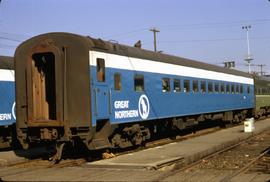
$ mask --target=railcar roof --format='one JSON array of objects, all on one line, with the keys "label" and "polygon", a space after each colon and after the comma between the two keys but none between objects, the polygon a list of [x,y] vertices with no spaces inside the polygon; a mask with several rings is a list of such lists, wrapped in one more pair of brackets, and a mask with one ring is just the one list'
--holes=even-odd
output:
[{"label": "railcar roof", "polygon": [[218,66],[206,63],[185,58],[170,55],[161,53],[157,53],[152,51],[120,44],[116,42],[105,41],[101,39],[91,38],[93,37],[79,35],[70,33],[60,32],[51,32],[53,33],[48,33],[36,36],[28,40],[21,44],[17,49],[23,48],[23,45],[29,43],[29,40],[32,42],[39,41],[43,38],[56,38],[60,40],[68,39],[68,37],[72,37],[72,40],[82,41],[89,50],[101,51],[102,52],[114,54],[131,57],[150,60],[167,63],[190,67],[195,68],[203,69],[217,72],[231,74],[250,78],[254,78],[250,74],[240,71],[232,69],[225,68]]},{"label": "railcar roof", "polygon": [[116,43],[93,38],[89,37],[87,37],[88,39],[92,41],[94,45],[92,48],[95,50],[100,51],[126,56],[138,58],[152,60],[167,63],[179,65],[196,68],[208,70],[218,72],[236,75],[246,77],[252,78],[252,75],[249,74],[244,72],[232,69],[222,67],[202,62],[189,59],[170,55],[161,53],[157,53],[152,51],[146,50],[139,48],[124,45]]},{"label": "railcar roof", "polygon": [[13,70],[14,68],[14,64],[13,59],[14,61],[13,57],[5,56],[0,56],[0,69],[8,69]]}]

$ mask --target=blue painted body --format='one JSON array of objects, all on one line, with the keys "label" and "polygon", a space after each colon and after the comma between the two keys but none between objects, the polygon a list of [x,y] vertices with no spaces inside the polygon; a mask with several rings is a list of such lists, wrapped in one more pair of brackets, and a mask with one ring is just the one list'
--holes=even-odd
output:
[{"label": "blue painted body", "polygon": [[[209,81],[216,82],[218,81],[195,78],[184,77],[172,75],[167,75],[155,73],[133,71],[109,68],[106,68],[106,78],[105,82],[97,82],[96,66],[90,66],[91,89],[92,109],[92,123],[95,127],[97,120],[104,119],[109,119],[112,124],[117,123],[123,123],[137,121],[158,119],[192,115],[206,113],[211,113],[234,110],[254,108],[254,86],[250,84],[250,93],[247,93],[247,84],[243,84],[244,90],[242,94],[238,93],[208,93],[207,85]],[[181,88],[183,88],[183,80],[186,79],[193,80],[206,81],[206,93],[192,93],[192,91],[188,93],[180,92],[173,92],[173,79],[181,79]],[[145,95],[149,101],[149,115],[143,119],[139,113],[139,107],[142,107],[141,103],[139,104],[139,100],[142,95]],[[138,92],[134,91],[134,74],[139,74],[144,75],[144,92]],[[121,82],[122,86],[121,92],[114,89],[114,73],[119,73],[123,76]],[[170,82],[171,88],[170,92],[162,92],[162,77],[170,78]],[[123,117],[119,117],[119,112],[130,112]],[[190,84],[190,90],[192,90],[192,83]],[[116,101],[122,101],[120,104]],[[221,82],[226,84],[228,82]]]},{"label": "blue painted body", "polygon": [[14,85],[15,83],[11,81],[0,81],[0,102],[1,100],[0,109],[0,126],[6,126],[14,124],[16,122],[15,109],[15,85]]}]

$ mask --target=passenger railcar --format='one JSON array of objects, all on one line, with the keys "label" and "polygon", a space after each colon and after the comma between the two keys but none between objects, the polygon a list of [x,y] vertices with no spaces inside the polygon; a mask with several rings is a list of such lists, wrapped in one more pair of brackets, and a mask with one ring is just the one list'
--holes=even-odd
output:
[{"label": "passenger railcar", "polygon": [[254,76],[255,87],[256,101],[256,105],[255,118],[259,118],[267,116],[270,114],[270,79],[269,77],[259,76]]},{"label": "passenger railcar", "polygon": [[1,101],[0,108],[0,149],[10,147],[10,145],[12,141],[12,134],[14,134],[15,124],[16,120],[15,111],[15,93],[14,72],[14,68],[13,59],[12,57],[4,56],[0,56],[0,103]]},{"label": "passenger railcar", "polygon": [[238,122],[252,115],[252,110],[254,106],[254,80],[249,74],[183,58],[153,52],[96,39],[68,33],[48,33],[31,38],[20,45],[17,49],[15,55],[16,86],[17,130],[18,138],[25,149],[32,143],[55,143],[59,152],[65,143],[75,143],[79,141],[85,144],[89,150],[93,150],[114,147],[123,147],[140,144],[155,134],[160,135],[168,129],[175,129],[180,130],[206,120],[220,119],[224,121]]}]

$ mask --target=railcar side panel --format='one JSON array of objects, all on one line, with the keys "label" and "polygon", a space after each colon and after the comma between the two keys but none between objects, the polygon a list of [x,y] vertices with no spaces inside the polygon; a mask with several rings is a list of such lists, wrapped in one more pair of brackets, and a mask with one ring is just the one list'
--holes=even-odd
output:
[{"label": "railcar side panel", "polygon": [[255,112],[256,117],[260,117],[264,116],[269,115],[270,111],[270,80],[269,78],[260,76],[261,77],[255,77],[255,86],[256,104],[256,114]]},{"label": "railcar side panel", "polygon": [[[254,107],[254,95],[252,94],[254,90],[253,80],[236,76],[210,72],[206,70],[199,70],[200,73],[181,72],[177,71],[163,72],[167,68],[161,69],[157,67],[158,72],[144,71],[151,67],[141,67],[141,71],[137,69],[135,64],[131,61],[133,58],[119,56],[98,52],[90,52],[90,66],[92,82],[92,98],[95,102],[92,103],[92,122],[95,126],[98,119],[109,119],[111,123],[120,123],[167,118],[200,114],[205,113],[211,113],[245,109],[249,109]],[[104,72],[105,77],[104,81],[100,82],[98,76],[98,66],[96,62],[99,58],[105,61]],[[121,75],[121,90],[115,89],[115,74]],[[218,84],[218,92],[209,93],[208,86],[211,82],[215,88],[215,83]],[[170,87],[167,91],[162,89],[162,81],[164,78],[168,79]],[[136,90],[136,77],[141,77],[143,81],[142,88]],[[196,91],[192,82],[198,82],[197,89],[202,89],[202,82],[204,82],[205,91]],[[189,92],[184,91],[184,80],[189,80]],[[174,80],[179,80],[180,91],[175,90]],[[170,68],[168,64],[163,64],[171,69],[177,69],[178,66]],[[223,89],[223,93],[221,87],[229,86],[229,90]],[[208,74],[212,75],[211,80]],[[150,61],[145,60],[146,64]],[[116,64],[120,65],[118,69]],[[118,63],[121,58],[122,62]],[[156,67],[153,63],[151,66]],[[142,60],[134,60],[137,61],[144,61]],[[239,90],[237,91],[236,86]]]},{"label": "railcar side panel", "polygon": [[[215,113],[204,118],[208,119],[219,119],[240,121],[251,114],[251,110],[254,106],[254,83],[251,75],[235,70],[227,70],[217,66],[168,55],[156,53],[136,48],[103,41],[103,40],[67,33],[48,33],[31,38],[20,45],[16,50],[15,56],[16,84],[17,132],[20,143],[27,149],[32,142],[48,145],[54,144],[57,150],[57,158],[61,157],[63,146],[68,143],[74,145],[84,143],[90,151],[112,147],[124,147],[140,144],[151,137],[151,133],[160,132],[155,130],[153,122],[159,123],[160,128],[165,127],[164,121],[173,122],[172,118],[177,118],[176,123],[171,123],[179,129],[186,128],[181,126],[182,120],[176,117]],[[187,127],[200,121],[194,117],[192,122],[187,120]]]},{"label": "railcar side panel", "polygon": [[12,70],[0,69],[0,99],[1,103],[0,108],[0,126],[6,126],[14,124],[16,122],[15,109],[15,97],[14,78],[14,71]]}]

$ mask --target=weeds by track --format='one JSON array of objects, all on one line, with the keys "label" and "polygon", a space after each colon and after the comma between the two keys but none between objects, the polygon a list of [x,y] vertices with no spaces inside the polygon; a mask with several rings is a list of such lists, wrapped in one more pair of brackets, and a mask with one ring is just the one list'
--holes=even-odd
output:
[{"label": "weeds by track", "polygon": [[243,175],[250,174],[269,174],[269,181],[270,179],[270,131],[266,131],[240,142],[232,146],[226,148],[222,150],[205,157],[200,160],[190,164],[182,166],[166,174],[162,178],[157,179],[158,181],[176,179],[172,176],[177,176],[178,181],[197,181],[202,179],[206,179],[210,181],[220,181],[224,182],[231,181],[239,181]]}]

